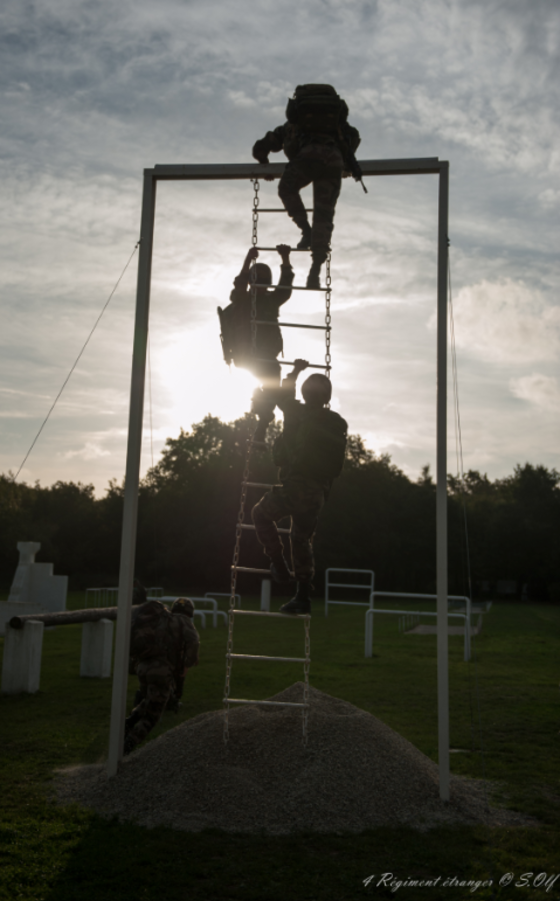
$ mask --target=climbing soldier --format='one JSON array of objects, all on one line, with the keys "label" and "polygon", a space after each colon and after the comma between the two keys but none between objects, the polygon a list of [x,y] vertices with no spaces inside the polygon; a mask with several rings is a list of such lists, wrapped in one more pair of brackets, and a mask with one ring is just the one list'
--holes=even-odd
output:
[{"label": "climbing soldier", "polygon": [[[301,230],[302,236],[296,249],[312,249],[312,264],[307,281],[307,288],[320,288],[320,268],[327,258],[330,247],[335,207],[340,192],[342,173],[351,172],[356,179],[359,169],[354,154],[360,142],[359,132],[347,123],[348,106],[330,85],[307,84],[296,87],[294,95],[288,102],[286,113],[287,122],[271,131],[255,143],[252,151],[254,158],[267,165],[269,153],[283,150],[289,160],[279,184],[278,193],[289,215]],[[300,194],[301,188],[313,183],[313,223],[311,228]]]},{"label": "climbing soldier", "polygon": [[[274,410],[280,385],[281,366],[276,359],[283,349],[282,335],[278,323],[279,308],[290,299],[294,273],[290,261],[290,248],[286,245],[278,245],[277,250],[282,260],[279,286],[273,289],[266,287],[272,284],[272,272],[266,264],[255,262],[258,256],[258,248],[252,247],[248,252],[241,270],[234,280],[234,288],[230,295],[230,305],[224,309],[218,307],[221,329],[222,346],[225,360],[228,365],[232,362],[238,367],[248,369],[261,383],[261,387],[256,389],[253,395],[252,410],[259,419],[253,442],[264,442],[268,425],[274,418]],[[256,291],[256,320],[270,324],[256,326],[255,340],[253,344],[251,320],[252,290]],[[262,287],[250,289],[253,281]]]},{"label": "climbing soldier", "polygon": [[326,376],[314,373],[302,385],[303,404],[295,399],[296,380],[300,372],[310,365],[304,360],[296,360],[292,371],[283,382],[278,404],[284,413],[283,431],[274,444],[273,459],[280,468],[280,484],[265,494],[252,510],[252,515],[257,537],[272,562],[271,573],[277,582],[289,582],[291,577],[284,556],[284,548],[275,523],[286,516],[292,517],[290,537],[294,572],[298,585],[295,597],[281,607],[280,612],[294,614],[311,613],[310,594],[314,572],[314,562],[312,544],[318,518],[334,479],[343,469],[347,436],[347,422],[336,413],[326,408],[332,393],[332,384]]},{"label": "climbing soldier", "polygon": [[142,741],[159,721],[166,708],[177,710],[187,669],[198,663],[199,635],[192,621],[194,612],[193,602],[187,598],[181,598],[175,601],[170,612],[160,601],[151,600],[134,609],[132,622],[129,671],[138,675],[140,687],[136,695],[134,709],[125,722],[124,755],[128,754]]}]

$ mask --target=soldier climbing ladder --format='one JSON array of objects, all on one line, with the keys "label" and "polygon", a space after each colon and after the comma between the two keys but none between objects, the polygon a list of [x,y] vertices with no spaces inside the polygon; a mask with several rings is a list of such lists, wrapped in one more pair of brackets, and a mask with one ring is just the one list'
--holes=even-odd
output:
[{"label": "soldier climbing ladder", "polygon": [[[224,740],[226,747],[229,739],[229,704],[256,704],[264,706],[284,706],[301,708],[303,713],[303,744],[307,745],[307,730],[309,699],[310,637],[310,615],[301,615],[296,618],[303,619],[305,632],[304,651],[305,656],[301,658],[265,656],[233,653],[233,630],[235,616],[248,615],[287,619],[287,614],[240,610],[235,607],[238,572],[246,572],[270,576],[270,569],[240,566],[239,561],[243,531],[255,531],[255,525],[245,523],[245,507],[248,489],[270,490],[273,485],[250,480],[250,466],[252,451],[255,446],[262,447],[261,443],[248,439],[241,490],[240,505],[236,530],[236,537],[231,574],[231,585],[224,699],[225,710],[224,727]],[[248,700],[230,697],[232,663],[234,659],[259,660],[282,662],[299,662],[304,664],[304,692],[303,703]],[[295,323],[279,323],[283,327],[325,330],[325,364],[310,364],[310,368],[322,369],[329,378],[331,369],[331,314],[330,310],[331,296],[330,251],[326,261],[326,287],[320,289],[292,286],[292,290],[324,290],[326,306],[325,324],[321,326]],[[253,265],[251,272],[251,340],[252,354],[256,359],[258,327],[271,326],[270,322],[257,319],[257,287],[271,287],[255,282],[256,270]],[[253,179],[254,192],[252,216],[252,246],[259,251],[273,251],[277,248],[258,247],[258,223],[259,213],[286,213],[283,208],[259,208],[259,180]],[[290,534],[290,529],[277,529],[282,534]],[[289,361],[278,360],[283,365],[295,365]]]}]

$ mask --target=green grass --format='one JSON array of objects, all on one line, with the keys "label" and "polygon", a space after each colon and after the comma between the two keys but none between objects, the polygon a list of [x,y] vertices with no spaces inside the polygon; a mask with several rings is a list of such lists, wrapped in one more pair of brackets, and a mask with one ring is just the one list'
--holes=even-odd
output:
[{"label": "green grass", "polygon": [[[558,760],[560,713],[558,637],[560,610],[551,606],[498,603],[485,615],[482,633],[474,641],[475,660],[465,665],[461,637],[450,637],[450,746],[462,751],[451,755],[452,772],[497,781],[507,805],[540,818],[540,828],[490,829],[485,827],[441,829],[422,834],[406,829],[378,829],[354,836],[239,837],[211,831],[195,834],[118,824],[76,807],[60,809],[47,799],[53,768],[103,760],[108,742],[111,681],[79,678],[80,625],[45,631],[40,692],[35,695],[0,696],[0,899],[31,901],[81,901],[87,899],[180,901],[221,901],[225,899],[325,899],[329,901],[364,898],[560,898],[560,878],[551,890],[497,885],[503,873],[560,873],[560,782]],[[311,626],[311,685],[370,711],[437,761],[436,637],[399,634],[395,617],[376,617],[373,659],[364,659],[364,608],[332,608],[327,619],[318,600]],[[166,714],[152,737],[203,711],[222,708],[226,627],[212,628],[209,623],[202,634],[201,664],[187,675],[183,707],[179,714]],[[302,623],[239,617],[236,625],[235,651],[300,656],[303,651]],[[265,698],[302,678],[302,666],[235,662],[233,671],[232,696]],[[441,879],[435,887],[416,888],[404,885],[395,892],[376,884],[387,871],[402,879]],[[444,887],[444,878],[495,881],[492,887]],[[81,607],[84,595],[70,597],[69,607]],[[366,889],[361,881],[374,873],[376,877]],[[129,679],[129,702],[135,689],[135,679]]]}]

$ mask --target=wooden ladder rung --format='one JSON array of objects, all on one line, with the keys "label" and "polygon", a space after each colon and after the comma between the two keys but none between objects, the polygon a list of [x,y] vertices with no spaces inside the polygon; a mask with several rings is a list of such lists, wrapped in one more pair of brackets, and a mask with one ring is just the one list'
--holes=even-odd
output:
[{"label": "wooden ladder rung", "polygon": [[[248,530],[255,531],[256,529],[255,525],[246,524],[242,524],[238,523],[237,526],[238,529]],[[284,528],[277,528],[278,533],[285,534],[290,534],[291,530]]]},{"label": "wooden ladder rung", "polygon": [[309,288],[305,286],[285,285],[274,285],[257,283],[249,282],[249,287],[264,288],[280,288],[286,290],[319,291],[332,291],[332,288],[329,287]]},{"label": "wooden ladder rung", "polygon": [[264,706],[281,706],[299,708],[304,708],[309,707],[309,704],[302,703],[286,702],[264,701],[244,699],[224,698],[224,703],[229,704],[252,704]]},{"label": "wooden ladder rung", "polygon": [[331,331],[331,326],[324,326],[293,323],[270,321],[255,320],[255,325],[268,326],[277,325],[281,327],[289,327],[307,329]]},{"label": "wooden ladder rung", "polygon": [[[316,364],[309,364],[307,368],[320,369],[327,370],[325,369],[332,368],[322,364],[323,365]],[[272,361],[277,362],[282,365],[293,366],[296,364],[294,362],[281,359],[277,360]],[[261,358],[252,358],[258,362],[271,362],[271,359]]]},{"label": "wooden ladder rung", "polygon": [[293,662],[296,663],[311,663],[310,658],[279,657],[274,656],[256,655],[247,654],[227,653],[226,657],[233,659],[259,660],[268,661]]}]

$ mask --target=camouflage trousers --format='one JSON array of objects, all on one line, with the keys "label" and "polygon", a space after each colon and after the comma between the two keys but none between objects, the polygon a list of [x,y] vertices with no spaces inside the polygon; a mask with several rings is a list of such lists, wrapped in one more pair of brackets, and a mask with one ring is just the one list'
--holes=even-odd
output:
[{"label": "camouflage trousers", "polygon": [[257,538],[269,557],[285,549],[275,523],[287,516],[291,517],[290,540],[294,573],[298,581],[307,582],[312,580],[314,573],[313,540],[320,512],[323,506],[325,498],[324,490],[318,483],[301,478],[288,480],[265,494],[251,511]]},{"label": "camouflage trousers", "polygon": [[343,158],[336,145],[307,144],[294,159],[287,163],[284,173],[280,180],[278,192],[288,214],[302,230],[308,223],[307,214],[299,192],[312,182],[313,186],[313,216],[311,246],[314,260],[324,262],[329,248],[333,229],[333,222],[336,203],[340,193],[343,167]]},{"label": "camouflage trousers", "polygon": [[174,694],[176,687],[173,669],[166,660],[151,659],[138,663],[136,670],[140,683],[140,694],[142,698],[126,721],[125,732],[125,748],[128,753],[137,745],[144,740],[149,733],[159,722],[169,700]]}]

